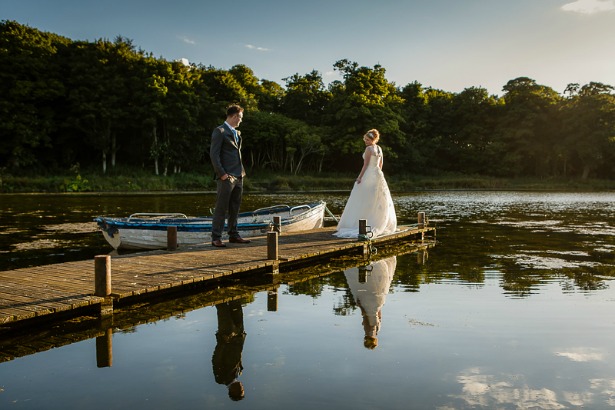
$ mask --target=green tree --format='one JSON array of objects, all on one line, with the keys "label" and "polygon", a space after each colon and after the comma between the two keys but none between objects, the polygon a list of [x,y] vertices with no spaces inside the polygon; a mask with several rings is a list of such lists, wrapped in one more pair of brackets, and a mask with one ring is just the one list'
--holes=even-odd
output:
[{"label": "green tree", "polygon": [[131,64],[130,60],[133,47],[130,42],[118,36],[114,43],[107,40],[99,40],[94,43],[82,42],[76,42],[71,45],[73,57],[70,61],[68,82],[69,88],[68,100],[70,104],[70,116],[68,120],[70,124],[81,132],[84,137],[83,141],[101,153],[102,172],[107,173],[108,157],[110,157],[111,166],[115,168],[117,152],[120,148],[117,138],[119,132],[133,113],[128,109],[132,106],[131,101],[129,78],[126,74],[129,69],[125,66]]},{"label": "green tree", "polygon": [[571,95],[562,106],[561,112],[562,124],[562,137],[559,145],[563,148],[559,150],[564,154],[563,170],[564,176],[570,171],[577,171],[582,179],[588,178],[593,172],[596,177],[613,178],[615,175],[615,169],[613,165],[615,157],[615,98],[613,94],[614,87],[600,83],[592,82],[581,87],[572,83],[567,88]]},{"label": "green tree", "polygon": [[497,110],[500,105],[497,98],[489,95],[485,88],[470,87],[453,97],[453,122],[455,126],[454,138],[450,143],[456,146],[457,158],[456,157],[457,170],[462,172],[488,175],[498,174],[492,169],[497,167],[497,159],[501,153],[500,149],[494,142],[493,137],[495,133]]},{"label": "green tree", "polygon": [[404,120],[401,114],[403,101],[394,84],[387,81],[385,75],[385,69],[379,65],[372,67],[359,67],[358,64],[344,59],[339,61],[334,64],[335,69],[341,72],[344,79],[343,83],[334,83],[329,87],[332,94],[331,103],[327,106],[328,124],[332,130],[330,137],[326,142],[332,162],[338,164],[348,164],[347,170],[355,170],[357,161],[351,161],[357,153],[363,151],[362,137],[367,130],[376,128],[381,132],[383,143],[383,149],[387,152],[388,158],[394,160],[389,163],[403,169],[403,160],[398,154],[406,150],[406,138],[400,127]]},{"label": "green tree", "polygon": [[520,77],[510,81],[503,87],[505,104],[498,128],[498,137],[506,148],[504,155],[500,162],[500,169],[503,175],[546,176],[550,175],[557,159],[552,148],[557,140],[557,109],[562,97],[548,86],[536,84],[535,80],[525,77]]},{"label": "green tree", "polygon": [[[215,102],[220,116],[224,115],[227,106],[233,103],[239,103],[248,111],[252,109],[255,102],[246,89],[242,85],[236,76],[227,71],[210,67],[203,67],[199,67],[201,74],[201,80]],[[214,127],[216,123],[211,126]]]},{"label": "green tree", "polygon": [[60,62],[57,57],[58,48],[66,47],[70,40],[53,34],[47,33],[10,21],[1,21],[0,26],[0,116],[0,166],[6,166],[17,169],[32,165],[41,165],[41,156],[50,159],[47,154],[52,146],[52,135],[59,125],[56,116],[55,106],[60,105],[66,91],[60,73]]},{"label": "green tree", "polygon": [[303,76],[296,74],[283,79],[286,83],[286,92],[282,100],[281,108],[281,112],[289,117],[303,121],[308,124],[315,125],[321,125],[323,121],[324,110],[331,98],[331,93],[326,90],[324,84],[322,77],[318,71],[315,70]]},{"label": "green tree", "polygon": [[426,165],[427,170],[459,171],[459,166],[458,159],[459,155],[456,132],[454,121],[454,107],[453,103],[454,95],[455,94],[441,90],[432,88],[427,88],[425,92],[428,110],[426,128],[425,132],[426,136],[421,147],[422,151],[428,153],[429,160]]},{"label": "green tree", "polygon": [[261,89],[257,97],[260,110],[267,112],[281,112],[281,106],[286,94],[286,90],[279,84],[273,81],[265,80],[261,80]]},{"label": "green tree", "polygon": [[406,136],[406,149],[402,152],[405,159],[403,173],[425,173],[428,168],[428,161],[432,154],[428,143],[430,139],[428,137],[429,109],[427,96],[421,84],[417,82],[413,82],[406,85],[399,91],[399,95],[403,102],[401,108],[401,113],[403,120],[400,124],[400,129]]}]

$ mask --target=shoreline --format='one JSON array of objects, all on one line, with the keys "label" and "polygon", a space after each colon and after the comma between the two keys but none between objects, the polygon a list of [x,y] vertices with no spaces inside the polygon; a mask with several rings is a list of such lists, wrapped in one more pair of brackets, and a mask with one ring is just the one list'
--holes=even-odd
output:
[{"label": "shoreline", "polygon": [[[31,194],[132,195],[157,195],[164,194],[187,195],[216,193],[215,182],[211,177],[198,174],[176,174],[168,176],[158,176],[146,174],[128,175],[91,175],[20,176],[6,175],[0,176],[0,195]],[[615,191],[615,180],[585,179],[573,179],[497,178],[456,174],[438,176],[402,175],[387,176],[387,182],[392,193],[430,192],[447,191],[453,192],[472,191],[584,192],[604,192]],[[354,174],[343,175],[335,174],[295,175],[262,173],[247,177],[244,183],[244,194],[283,194],[310,193],[349,193],[354,185]]]}]

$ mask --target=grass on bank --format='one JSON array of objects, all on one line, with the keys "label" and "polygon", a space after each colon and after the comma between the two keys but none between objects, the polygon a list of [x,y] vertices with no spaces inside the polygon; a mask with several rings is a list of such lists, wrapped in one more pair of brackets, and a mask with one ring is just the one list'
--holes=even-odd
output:
[{"label": "grass on bank", "polygon": [[[141,170],[119,170],[112,173],[83,172],[54,175],[15,175],[7,173],[0,174],[0,193],[51,193],[74,192],[122,192],[177,191],[215,191],[215,183],[211,172],[203,173],[182,173],[157,176]],[[547,179],[512,178],[496,178],[471,175],[447,174],[432,176],[406,175],[396,175],[387,177],[390,189],[394,192],[405,192],[435,190],[540,190],[563,191],[600,191],[615,190],[615,180]],[[292,175],[260,171],[250,173],[244,184],[245,192],[332,191],[350,191],[356,178],[355,174],[326,173],[303,175]]]}]

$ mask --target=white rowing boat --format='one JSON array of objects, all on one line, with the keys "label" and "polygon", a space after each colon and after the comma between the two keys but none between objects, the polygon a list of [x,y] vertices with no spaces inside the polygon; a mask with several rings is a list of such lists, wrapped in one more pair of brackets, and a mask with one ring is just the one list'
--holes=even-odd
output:
[{"label": "white rowing boat", "polygon": [[[211,242],[212,217],[191,217],[178,213],[137,213],[126,217],[98,217],[93,220],[98,224],[107,242],[115,249],[163,249],[167,247],[167,228],[173,226],[177,228],[177,243],[180,247]],[[314,203],[291,207],[287,205],[278,205],[249,212],[240,213],[238,217],[238,226],[239,234],[243,237],[250,237],[263,235],[272,229],[274,217],[279,216],[281,221],[280,226],[282,232],[294,232],[319,228],[323,226],[326,203],[322,201]]]}]

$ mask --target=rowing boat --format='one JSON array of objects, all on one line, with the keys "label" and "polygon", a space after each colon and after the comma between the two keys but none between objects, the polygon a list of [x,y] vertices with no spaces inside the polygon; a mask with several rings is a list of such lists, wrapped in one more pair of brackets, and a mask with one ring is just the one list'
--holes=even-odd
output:
[{"label": "rowing boat", "polygon": [[[115,249],[163,249],[167,247],[167,231],[169,227],[177,227],[177,243],[178,247],[209,243],[211,239],[212,217],[188,217],[184,214],[178,213],[136,213],[126,217],[111,217],[101,216],[94,219],[97,223],[106,241]],[[326,203],[322,201],[314,203],[301,205],[292,207],[287,205],[277,205],[238,214],[238,230],[241,237],[252,237],[262,235],[273,229],[274,217],[280,217],[280,225],[279,229],[283,232],[295,232],[319,228],[323,226]]]}]

